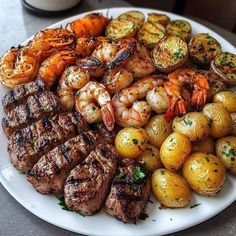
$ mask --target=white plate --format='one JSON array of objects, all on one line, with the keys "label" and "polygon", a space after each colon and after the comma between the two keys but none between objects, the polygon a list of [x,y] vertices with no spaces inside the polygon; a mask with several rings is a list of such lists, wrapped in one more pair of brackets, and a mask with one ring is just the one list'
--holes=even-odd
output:
[{"label": "white plate", "polygon": [[[131,236],[129,235],[142,236],[161,235],[179,231],[200,223],[214,216],[223,210],[236,200],[236,181],[235,177],[228,176],[225,184],[221,192],[215,197],[208,198],[193,194],[192,201],[189,206],[198,203],[202,204],[197,207],[190,209],[190,207],[179,209],[172,209],[158,210],[159,204],[153,199],[153,204],[149,203],[147,211],[149,217],[144,221],[140,221],[137,225],[125,224],[109,216],[103,211],[93,216],[87,217],[83,217],[74,213],[62,210],[58,204],[58,200],[53,196],[47,196],[37,193],[33,188],[26,180],[25,176],[19,173],[11,164],[8,157],[7,148],[7,140],[1,128],[0,130],[1,149],[0,152],[0,181],[10,194],[22,205],[31,212],[44,220],[62,228],[76,232],[91,235],[96,235]],[[130,8],[113,8],[94,11],[115,18],[122,13],[131,9],[140,10],[146,14],[150,12],[160,12],[169,15],[171,19],[186,19],[191,23],[193,30],[193,34],[204,32],[208,33],[217,39],[221,44],[224,51],[229,51],[236,54],[235,47],[213,31],[204,26],[189,19],[170,13],[150,9]],[[68,23],[87,14],[87,12],[61,21],[51,26],[56,27],[64,26]],[[0,97],[1,99],[7,90],[0,85]],[[0,112],[0,120],[4,115],[1,105]]]}]

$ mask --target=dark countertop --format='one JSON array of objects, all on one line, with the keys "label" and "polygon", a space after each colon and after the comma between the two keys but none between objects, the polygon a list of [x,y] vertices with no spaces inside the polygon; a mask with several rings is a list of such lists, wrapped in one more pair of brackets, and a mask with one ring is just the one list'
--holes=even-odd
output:
[{"label": "dark countertop", "polygon": [[[62,17],[41,17],[30,14],[22,8],[21,9],[20,0],[8,1],[10,0],[1,0],[0,17],[0,33],[1,37],[0,48],[0,54],[4,53],[9,48],[14,45],[15,46],[19,44],[33,34],[43,28],[69,16],[83,12],[100,8],[124,6],[131,6],[127,2],[114,0],[88,0],[84,1],[75,9]],[[0,183],[0,236],[18,236],[22,235],[26,236],[31,235],[37,236],[60,235],[71,236],[76,234],[59,228],[48,223],[40,219],[29,212],[25,209],[16,201],[10,195]],[[209,220],[199,225],[172,235],[175,236],[185,236],[189,235],[194,236],[198,235],[217,236],[224,235],[231,236],[236,235],[236,203],[234,203],[220,214]],[[236,36],[230,32],[202,20],[194,19],[214,30],[236,46]],[[149,5],[147,2],[147,7],[153,7],[149,0]]]}]

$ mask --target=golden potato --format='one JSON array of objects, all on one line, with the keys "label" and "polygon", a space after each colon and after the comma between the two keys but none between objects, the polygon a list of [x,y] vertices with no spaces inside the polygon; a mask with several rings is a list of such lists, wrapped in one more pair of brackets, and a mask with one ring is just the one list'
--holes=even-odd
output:
[{"label": "golden potato", "polygon": [[236,137],[234,136],[228,136],[217,140],[216,145],[216,154],[221,160],[226,168],[234,175],[236,175]]},{"label": "golden potato", "polygon": [[230,114],[222,104],[218,103],[209,103],[205,105],[203,109],[203,113],[211,120],[210,125],[210,135],[214,138],[219,138],[227,135],[230,134],[232,128],[233,122]]},{"label": "golden potato", "polygon": [[148,16],[147,21],[150,22],[155,25],[156,24],[158,23],[159,24],[163,25],[165,28],[170,21],[170,19],[167,15],[158,13],[148,13]]},{"label": "golden potato", "polygon": [[148,140],[148,136],[145,130],[141,128],[129,127],[128,127],[119,131],[115,139],[115,147],[120,156],[124,158],[135,158],[139,155],[146,149]]},{"label": "golden potato", "polygon": [[192,152],[200,152],[208,154],[214,154],[215,152],[215,148],[213,139],[210,137],[208,137],[203,140],[192,142]]},{"label": "golden potato", "polygon": [[232,113],[231,116],[233,122],[232,131],[231,129],[231,134],[235,135],[236,137],[236,113]]},{"label": "golden potato", "polygon": [[142,162],[145,167],[148,171],[152,172],[159,168],[163,167],[163,165],[160,159],[160,153],[159,149],[152,145],[148,144],[147,148],[138,156],[138,160]]},{"label": "golden potato", "polygon": [[223,91],[221,92],[220,92],[214,95],[213,100],[213,102],[217,103],[221,103],[229,112],[236,112],[236,93],[232,91]]},{"label": "golden potato", "polygon": [[183,166],[183,176],[187,181],[191,189],[200,194],[210,196],[216,195],[221,189],[224,183],[226,175],[226,170],[224,166],[219,157],[209,154],[209,155],[199,152],[197,152],[190,155],[185,162]]},{"label": "golden potato", "polygon": [[165,206],[173,208],[179,208],[184,207],[189,204],[189,203],[191,199],[191,192],[188,184],[186,180],[180,175],[176,173],[170,171],[166,169],[162,168],[163,169],[157,169],[152,175],[151,184],[153,192],[156,198]]},{"label": "golden potato", "polygon": [[150,141],[151,144],[159,148],[160,148],[165,139],[172,133],[172,126],[170,121],[169,123],[165,120],[164,115],[155,115],[150,119],[148,123],[145,127],[146,132],[147,131]]},{"label": "golden potato", "polygon": [[118,19],[122,19],[126,20],[131,21],[134,23],[136,28],[140,28],[144,22],[145,21],[145,17],[143,13],[139,11],[130,11],[126,12],[122,14],[118,17]]},{"label": "golden potato", "polygon": [[185,160],[189,155],[191,152],[191,143],[187,136],[184,135],[180,133],[174,132],[172,134],[168,136],[166,140],[163,143],[160,150],[160,154],[161,160],[165,167],[169,170],[175,171],[179,170],[182,166]]},{"label": "golden potato", "polygon": [[210,134],[209,120],[203,113],[199,112],[191,112],[181,117],[175,117],[172,124],[173,131],[175,131],[181,133],[185,135],[192,141],[200,140],[205,138],[206,137]]}]

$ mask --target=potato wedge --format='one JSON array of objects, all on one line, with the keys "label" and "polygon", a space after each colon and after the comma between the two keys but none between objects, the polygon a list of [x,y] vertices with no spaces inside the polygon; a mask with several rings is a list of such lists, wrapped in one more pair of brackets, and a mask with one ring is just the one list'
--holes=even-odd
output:
[{"label": "potato wedge", "polygon": [[107,26],[105,32],[106,37],[107,37],[113,40],[119,40],[124,38],[133,37],[136,33],[137,29],[134,23],[131,21],[126,20],[122,19],[114,19],[110,21],[110,22]]},{"label": "potato wedge", "polygon": [[122,19],[126,20],[131,21],[134,23],[136,28],[140,28],[143,24],[145,20],[145,17],[143,13],[139,11],[130,11],[126,12],[122,14],[118,17],[118,19]]},{"label": "potato wedge", "polygon": [[166,31],[165,27],[160,24],[156,23],[155,25],[149,22],[145,22],[147,23],[144,23],[140,30],[138,31],[137,35],[137,39],[142,42],[143,42],[146,47],[151,48],[152,48],[165,36],[166,32]]},{"label": "potato wedge", "polygon": [[157,44],[155,48],[151,51],[152,59],[154,64],[158,70],[165,73],[169,73],[184,65],[186,63],[188,56],[188,48],[187,43],[180,38],[176,36],[167,36]]},{"label": "potato wedge", "polygon": [[215,58],[211,63],[211,70],[219,76],[221,77],[222,81],[226,83],[228,85],[236,85],[236,55],[229,52],[224,52],[215,57]]},{"label": "potato wedge", "polygon": [[190,23],[184,20],[172,20],[167,26],[167,34],[169,35],[173,35],[177,36],[181,38],[185,41],[188,42],[190,40],[191,36],[191,31],[192,31]]},{"label": "potato wedge", "polygon": [[149,13],[148,15],[147,22],[149,22],[155,25],[156,24],[158,23],[159,24],[163,25],[165,28],[170,21],[170,19],[167,15],[158,13]]},{"label": "potato wedge", "polygon": [[209,65],[214,58],[221,53],[221,46],[219,42],[214,38],[208,34],[204,33],[201,33],[193,36],[189,43],[189,48],[190,56],[195,63],[202,65]]}]

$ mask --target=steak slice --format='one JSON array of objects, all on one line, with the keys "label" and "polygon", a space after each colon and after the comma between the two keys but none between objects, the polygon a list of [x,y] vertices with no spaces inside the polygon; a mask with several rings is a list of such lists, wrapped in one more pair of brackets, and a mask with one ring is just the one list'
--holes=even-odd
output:
[{"label": "steak slice", "polygon": [[5,95],[2,100],[2,105],[6,113],[13,109],[13,108],[21,103],[22,103],[30,96],[42,91],[48,90],[48,89],[43,80],[44,79],[38,78],[37,79],[31,82],[21,85],[17,86],[13,89],[9,90]]},{"label": "steak slice", "polygon": [[48,116],[52,116],[62,110],[61,106],[60,106],[57,98],[52,92],[48,91],[42,91],[44,92],[40,92],[28,97],[26,103],[20,104],[21,105],[15,107],[7,113],[7,117],[3,118],[2,120],[2,124],[5,134],[6,134],[8,138],[15,130],[20,129],[25,127],[31,123],[39,120],[44,117]]},{"label": "steak slice", "polygon": [[64,185],[70,171],[77,165],[84,160],[87,155],[95,148],[99,141],[100,136],[95,132],[90,131],[86,131],[75,137],[70,139],[66,142],[55,148],[40,158],[38,162],[33,166],[32,170],[28,172],[27,179],[36,189],[39,192],[45,194],[53,193],[56,194],[62,194],[64,190]]},{"label": "steak slice", "polygon": [[132,159],[123,159],[119,168],[118,173],[115,178],[112,184],[110,192],[106,200],[105,205],[105,209],[107,213],[126,223],[136,223],[140,215],[144,210],[147,204],[150,192],[150,182],[148,178],[147,174],[141,165],[136,161]]},{"label": "steak slice", "polygon": [[34,164],[38,161],[40,157],[52,149],[56,146],[75,136],[75,130],[76,132],[73,113],[63,113],[50,118],[44,118],[34,123],[29,126],[15,132],[9,137],[8,148],[9,155],[12,162],[16,168],[22,171],[27,171],[32,168]]},{"label": "steak slice", "polygon": [[64,190],[65,203],[70,210],[79,212],[85,215],[91,215],[99,211],[106,198],[108,192],[112,181],[115,175],[117,168],[118,160],[118,156],[113,146],[109,144],[99,144],[95,150],[91,152],[87,158],[79,165],[74,168],[70,173],[69,177],[67,178]]}]

